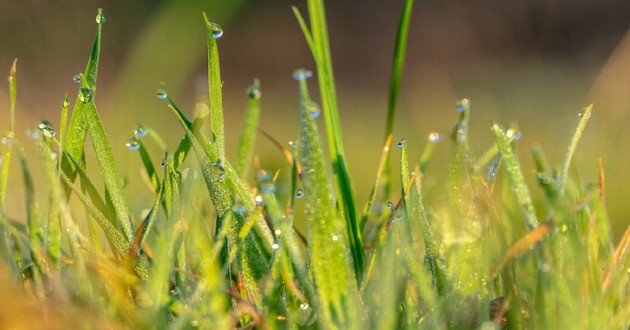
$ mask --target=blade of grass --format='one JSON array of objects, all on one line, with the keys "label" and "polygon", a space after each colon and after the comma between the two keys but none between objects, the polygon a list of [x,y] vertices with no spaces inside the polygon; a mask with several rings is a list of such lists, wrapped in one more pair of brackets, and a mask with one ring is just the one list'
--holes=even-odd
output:
[{"label": "blade of grass", "polygon": [[14,134],[14,125],[15,117],[14,117],[16,98],[16,70],[17,60],[15,58],[11,67],[9,77],[10,99],[10,104],[9,125],[7,135],[3,137],[4,151],[0,165],[0,207],[4,215],[5,212],[5,207],[6,193],[8,181],[10,165]]},{"label": "blade of grass", "polygon": [[[86,104],[80,100],[82,92],[80,89],[73,109],[69,125],[67,129],[67,134],[65,142],[65,148],[80,164],[83,168],[85,166],[84,159],[84,151],[88,128],[84,112],[86,111]],[[84,80],[81,84],[83,89],[84,83],[88,87],[93,98],[96,88],[96,84],[100,54],[102,23],[97,23],[96,35],[86,68],[82,78]],[[70,163],[64,162],[64,158],[61,165],[62,169],[71,181],[74,181],[76,174],[76,170]],[[99,8],[96,16],[103,15],[102,9]],[[66,192],[68,197],[69,191]]]},{"label": "blade of grass", "polygon": [[317,67],[318,77],[326,128],[333,171],[336,179],[336,189],[341,210],[345,219],[347,236],[350,243],[357,283],[359,284],[365,269],[365,257],[363,249],[363,245],[351,183],[345,159],[340,124],[335,84],[328,37],[326,18],[323,0],[308,0],[308,8],[312,34],[309,31],[300,16],[296,14],[309,45]]},{"label": "blade of grass", "polygon": [[364,230],[371,212],[372,212],[372,208],[375,202],[378,197],[383,198],[387,196],[377,196],[379,188],[382,186],[383,174],[385,170],[386,163],[389,158],[389,153],[392,139],[392,135],[389,135],[385,142],[381,155],[375,181],[367,201],[364,207],[362,216],[360,222],[360,227]]},{"label": "blade of grass", "polygon": [[518,204],[526,223],[530,230],[538,227],[538,222],[535,209],[532,200],[531,196],[517,158],[513,151],[506,133],[496,124],[492,124],[491,129],[495,137],[499,151],[502,155],[511,185],[513,191],[514,191]]},{"label": "blade of grass", "polygon": [[355,329],[361,325],[358,316],[359,303],[355,285],[351,284],[353,276],[350,260],[346,260],[344,232],[338,233],[339,224],[332,198],[332,192],[329,187],[316,123],[310,112],[311,103],[305,78],[299,79],[300,101],[301,132],[300,146],[303,175],[305,214],[309,236],[310,263],[312,268],[315,284],[318,289],[319,298],[318,311],[322,327],[331,328]]},{"label": "blade of grass", "polygon": [[564,195],[565,187],[569,169],[571,162],[579,141],[581,137],[585,127],[590,117],[592,109],[592,104],[583,109],[580,113],[580,121],[572,138],[566,154],[560,175],[559,180],[559,186],[560,196]]},{"label": "blade of grass", "polygon": [[204,11],[203,16],[206,24],[207,32],[208,62],[209,101],[208,105],[210,110],[213,138],[213,143],[215,144],[220,162],[225,158],[225,145],[223,112],[222,99],[222,83],[220,73],[220,69],[217,40],[221,35],[216,33],[221,29],[214,23],[210,23]]},{"label": "blade of grass", "polygon": [[235,168],[237,173],[242,177],[246,177],[248,170],[250,164],[253,156],[256,137],[256,131],[259,124],[260,116],[260,100],[261,96],[260,83],[257,78],[249,87],[248,92],[248,104],[243,121],[242,128],[237,147]]}]

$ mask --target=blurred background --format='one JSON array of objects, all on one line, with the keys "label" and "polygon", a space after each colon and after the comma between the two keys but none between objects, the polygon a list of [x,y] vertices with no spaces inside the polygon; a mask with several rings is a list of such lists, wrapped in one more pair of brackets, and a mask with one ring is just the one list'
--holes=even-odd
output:
[{"label": "blurred background", "polygon": [[[413,160],[417,159],[431,130],[447,134],[458,116],[453,105],[458,98],[469,97],[472,109],[471,146],[474,155],[480,155],[493,141],[489,129],[490,121],[518,125],[524,135],[516,147],[535,195],[539,197],[529,150],[540,145],[553,164],[560,165],[582,108],[594,102],[594,111],[575,158],[583,182],[597,182],[597,158],[603,158],[607,177],[608,207],[619,237],[628,224],[630,183],[627,173],[630,148],[627,128],[630,108],[630,37],[625,36],[630,26],[630,2],[621,0],[571,1],[518,0],[508,1],[416,1],[413,14],[394,139],[406,138]],[[108,23],[104,24],[96,103],[127,181],[139,180],[141,161],[124,146],[137,122],[158,130],[172,149],[184,134],[155,92],[162,82],[184,112],[192,114],[196,103],[203,102],[207,94],[205,29],[201,11],[224,28],[225,34],[219,39],[228,149],[233,152],[247,99],[245,90],[254,78],[261,79],[263,95],[261,127],[282,142],[298,138],[297,85],[290,75],[298,67],[315,68],[290,6],[297,6],[306,16],[305,1],[285,0],[250,1],[246,0],[102,1],[0,0],[0,71],[8,74],[13,58],[18,58],[18,81],[17,132],[23,132],[43,118],[57,124],[64,93],[68,92],[73,104],[77,88],[71,77],[83,71],[94,39],[96,8],[103,8]],[[392,53],[403,0],[348,0],[326,2],[345,145],[359,206],[365,201],[371,187],[383,141]],[[257,144],[262,166],[274,171],[283,166],[282,157],[272,144],[261,136]],[[427,183],[429,191],[444,178],[443,163],[448,154],[448,143],[442,143],[436,152]],[[6,81],[0,85],[0,127],[6,130],[8,119],[8,85]],[[128,198],[137,215],[152,202],[148,189],[141,198]],[[22,195],[15,193],[10,206],[15,218],[21,218]],[[16,174],[10,190],[22,185]],[[317,97],[316,80],[311,81],[311,90]],[[153,158],[158,162],[162,156],[157,150]]]}]

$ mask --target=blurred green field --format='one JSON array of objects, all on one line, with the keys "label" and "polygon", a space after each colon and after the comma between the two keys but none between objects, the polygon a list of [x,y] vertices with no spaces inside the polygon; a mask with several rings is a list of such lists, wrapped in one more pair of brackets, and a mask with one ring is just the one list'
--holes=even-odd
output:
[{"label": "blurred green field", "polygon": [[[517,145],[530,185],[536,185],[529,150],[539,144],[556,165],[561,161],[580,109],[593,102],[594,114],[577,151],[576,164],[585,184],[597,180],[597,158],[603,158],[607,177],[608,206],[617,239],[626,225],[630,209],[626,199],[630,191],[626,165],[628,152],[626,124],[628,120],[630,75],[624,75],[626,50],[621,41],[629,25],[630,7],[620,1],[607,1],[597,5],[581,0],[569,7],[557,8],[549,4],[518,1],[510,5],[418,3],[414,12],[394,139],[406,138],[412,160],[417,159],[430,131],[447,134],[457,117],[453,102],[464,96],[472,101],[471,147],[478,154],[491,144],[490,122],[515,123],[524,135]],[[298,95],[291,73],[297,67],[315,68],[289,6],[305,4],[282,0],[259,3],[243,1],[137,1],[132,4],[68,2],[61,5],[50,1],[27,4],[5,0],[0,18],[0,70],[6,73],[14,56],[18,58],[18,83],[17,132],[22,132],[44,118],[56,123],[64,91],[74,96],[73,74],[82,70],[93,35],[91,20],[96,7],[103,7],[110,23],[105,26],[97,103],[118,158],[128,164],[122,168],[131,188],[140,177],[141,161],[124,147],[134,123],[141,123],[159,131],[173,149],[183,132],[173,126],[171,115],[153,95],[161,82],[189,115],[206,92],[204,34],[200,11],[207,11],[212,20],[220,22],[226,31],[220,42],[228,146],[235,145],[246,100],[245,89],[254,77],[262,79],[263,109],[261,128],[283,143],[298,137]],[[383,139],[393,38],[402,2],[356,1],[328,4],[332,49],[338,82],[342,125],[352,178],[360,205],[367,199],[371,180],[375,172]],[[281,155],[272,144],[260,138],[257,149],[264,168],[274,171],[284,165]],[[18,177],[11,185],[10,215],[24,214]],[[0,84],[0,125],[4,126],[8,107],[7,84]],[[137,215],[149,205],[151,196],[147,189],[145,197],[130,201]],[[429,168],[429,182],[439,182],[446,175],[442,168]],[[448,155],[447,143],[436,149],[436,165]],[[437,199],[444,187],[431,187]]]}]

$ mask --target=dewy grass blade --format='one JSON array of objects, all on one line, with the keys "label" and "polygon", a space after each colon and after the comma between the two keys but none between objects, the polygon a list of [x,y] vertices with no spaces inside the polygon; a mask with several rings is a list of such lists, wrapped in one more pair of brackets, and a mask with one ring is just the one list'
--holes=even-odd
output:
[{"label": "dewy grass blade", "polygon": [[498,124],[492,124],[491,129],[495,137],[498,148],[503,158],[510,182],[520,209],[524,217],[526,223],[530,230],[538,227],[538,222],[535,209],[532,200],[531,196],[517,158],[513,151],[506,134]]},{"label": "dewy grass blade", "polygon": [[158,192],[160,189],[160,181],[159,179],[151,158],[142,140],[138,140],[139,146],[138,150],[145,170],[153,186],[155,192]]},{"label": "dewy grass blade", "polygon": [[303,26],[303,30],[308,41],[316,63],[323,110],[333,170],[335,177],[339,204],[345,218],[347,235],[349,240],[353,258],[355,273],[357,277],[357,285],[360,281],[365,268],[365,257],[363,249],[363,245],[353,193],[344,153],[333,70],[328,37],[326,18],[323,0],[308,0],[308,7],[311,26],[311,34],[307,34],[308,29]]},{"label": "dewy grass blade", "polygon": [[389,157],[389,153],[392,139],[392,135],[389,135],[385,142],[381,155],[375,181],[365,206],[364,205],[363,214],[360,222],[360,226],[364,231],[366,225],[373,206],[377,198],[383,198],[386,196],[378,196],[379,192],[379,188],[382,184],[381,182],[385,168],[385,165]]},{"label": "dewy grass blade", "polygon": [[[97,27],[95,39],[87,65],[82,78],[81,86],[72,113],[65,142],[64,141],[65,149],[84,167],[84,155],[85,143],[88,129],[84,113],[86,110],[86,104],[80,100],[83,96],[82,88],[86,85],[90,94],[90,98],[93,98],[96,90],[96,84],[100,54],[101,38],[102,26],[104,21],[100,20],[101,23],[97,23]],[[72,182],[76,176],[76,170],[70,163],[64,162],[62,158],[62,169]],[[98,9],[97,17],[103,17],[102,9]]]},{"label": "dewy grass blade", "polygon": [[248,105],[245,114],[242,128],[237,148],[235,170],[242,177],[246,177],[249,166],[253,157],[257,128],[259,124],[260,116],[260,102],[261,96],[260,83],[257,79],[248,87]]},{"label": "dewy grass blade", "polygon": [[310,110],[312,105],[308,92],[305,75],[295,75],[299,77],[300,95],[301,138],[300,146],[303,175],[305,214],[309,236],[309,243],[310,263],[313,270],[313,275],[319,296],[319,308],[318,312],[321,316],[321,327],[331,328],[355,329],[360,327],[360,322],[358,316],[359,305],[356,287],[353,283],[353,268],[346,256],[346,246],[345,234],[341,228],[333,201],[333,194],[329,187],[316,122]]},{"label": "dewy grass blade", "polygon": [[11,67],[9,76],[10,98],[10,106],[9,125],[7,135],[2,137],[2,142],[4,145],[4,152],[3,152],[0,164],[0,210],[4,216],[7,185],[9,176],[10,163],[13,145],[14,134],[14,123],[15,119],[14,117],[16,98],[16,71],[17,59],[15,59]]},{"label": "dewy grass blade", "polygon": [[206,24],[207,32],[208,62],[209,101],[209,106],[211,113],[211,117],[212,131],[214,139],[213,143],[215,144],[220,161],[225,160],[225,145],[223,112],[222,99],[222,83],[220,75],[220,67],[217,43],[217,39],[221,36],[223,32],[217,24],[209,21],[205,13],[203,15]]},{"label": "dewy grass blade", "polygon": [[134,232],[131,214],[128,207],[122,182],[120,173],[114,159],[110,144],[107,139],[104,128],[99,116],[95,105],[92,100],[85,103],[84,113],[88,129],[97,160],[106,189],[106,201],[113,214],[116,214],[116,218],[123,231],[125,237],[129,243],[133,241],[134,236]]},{"label": "dewy grass blade", "polygon": [[592,104],[581,111],[579,115],[580,117],[580,121],[572,138],[565,157],[561,173],[560,172],[559,183],[560,195],[562,196],[564,194],[566,182],[570,165],[578,143],[581,137],[585,127],[590,117],[592,109]]},{"label": "dewy grass blade", "polygon": [[448,197],[452,207],[457,207],[462,213],[461,206],[461,201],[466,187],[470,184],[469,162],[468,133],[470,113],[470,103],[468,99],[463,99],[458,102],[456,107],[460,114],[458,122],[453,128],[450,136],[452,143],[451,153],[448,165]]}]

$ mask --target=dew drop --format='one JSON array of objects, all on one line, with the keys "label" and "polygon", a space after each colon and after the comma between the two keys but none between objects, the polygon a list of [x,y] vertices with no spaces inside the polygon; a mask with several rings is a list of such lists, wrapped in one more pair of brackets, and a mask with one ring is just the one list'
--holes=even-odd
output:
[{"label": "dew drop", "polygon": [[257,171],[256,176],[259,181],[264,181],[269,179],[269,172],[263,169],[261,169]]},{"label": "dew drop", "polygon": [[271,247],[275,250],[279,248],[279,245],[277,243],[273,243]]},{"label": "dew drop", "polygon": [[148,133],[148,132],[145,127],[141,124],[135,124],[133,127],[133,132],[136,137],[143,137],[147,135]]},{"label": "dew drop", "polygon": [[308,108],[308,112],[311,118],[314,119],[318,118],[321,112],[321,110],[318,104],[314,102],[311,102]]},{"label": "dew drop", "polygon": [[42,120],[38,125],[39,130],[40,130],[45,137],[49,138],[53,138],[56,134],[50,122],[46,120]]},{"label": "dew drop", "polygon": [[280,236],[282,233],[280,229],[276,229],[274,232],[276,236]]},{"label": "dew drop", "polygon": [[435,144],[436,143],[442,142],[441,141],[443,140],[443,136],[440,134],[436,132],[431,132],[428,136],[429,143],[430,142]]},{"label": "dew drop", "polygon": [[261,195],[257,195],[255,198],[256,205],[259,206],[263,206],[265,204],[264,197]]},{"label": "dew drop", "polygon": [[293,78],[298,81],[311,78],[312,76],[312,71],[304,69],[305,68],[301,68],[296,70],[293,72]]},{"label": "dew drop", "polygon": [[6,146],[11,146],[15,144],[15,141],[12,135],[9,134],[11,133],[8,133],[4,135],[0,140],[1,143]]},{"label": "dew drop", "polygon": [[69,102],[67,97],[66,97],[63,102],[63,105],[62,105],[64,109],[68,109],[69,105]]},{"label": "dew drop", "polygon": [[262,95],[262,93],[260,89],[260,85],[256,82],[253,82],[249,87],[247,92],[249,99],[256,100],[260,100]]},{"label": "dew drop", "polygon": [[244,215],[247,211],[248,209],[246,205],[242,200],[238,199],[238,201],[237,199],[232,207],[232,210],[236,213],[240,215]]},{"label": "dew drop", "polygon": [[223,34],[224,32],[220,25],[216,23],[212,22],[209,23],[209,27],[211,30],[212,36],[215,40],[216,39],[220,38]]},{"label": "dew drop", "polygon": [[82,87],[79,91],[79,100],[84,103],[87,103],[93,100],[93,93],[91,88],[86,87]]},{"label": "dew drop", "polygon": [[34,140],[39,138],[40,136],[40,131],[37,129],[33,127],[30,127],[25,133],[28,138]]},{"label": "dew drop", "polygon": [[395,208],[394,207],[394,204],[390,201],[388,201],[386,205],[386,208],[391,209]]},{"label": "dew drop", "polygon": [[213,163],[213,167],[218,170],[219,177],[222,181],[224,179],[226,174],[225,170],[220,163],[216,162],[218,163]]},{"label": "dew drop", "polygon": [[300,188],[298,188],[296,192],[296,193],[295,197],[298,198],[298,199],[303,197],[304,195],[303,190]]},{"label": "dew drop", "polygon": [[138,139],[134,136],[135,137],[130,138],[128,142],[126,143],[126,147],[130,149],[131,150],[136,150],[140,148],[140,144]]},{"label": "dew drop", "polygon": [[300,309],[305,310],[307,310],[309,308],[309,304],[307,303],[301,303],[300,305]]},{"label": "dew drop", "polygon": [[403,139],[399,140],[396,144],[396,146],[402,148],[405,144],[406,143],[405,139]]},{"label": "dew drop", "polygon": [[339,239],[337,235],[333,234],[332,236],[332,240],[334,241],[338,241],[338,239]]},{"label": "dew drop", "polygon": [[458,112],[463,112],[469,108],[469,100],[466,98],[459,100],[456,104],[456,108]]},{"label": "dew drop", "polygon": [[166,89],[163,87],[159,87],[156,92],[156,96],[158,99],[162,99],[162,100],[167,98],[168,96]]},{"label": "dew drop", "polygon": [[104,14],[99,9],[99,12],[96,17],[96,23],[98,23],[100,25],[104,24],[106,22],[106,18]]},{"label": "dew drop", "polygon": [[265,181],[260,184],[260,188],[262,192],[269,193],[274,193],[276,189],[276,188],[273,182],[271,181]]},{"label": "dew drop", "polygon": [[78,74],[74,75],[73,80],[74,83],[80,84],[81,82],[81,75],[77,73]]},{"label": "dew drop", "polygon": [[293,140],[290,140],[288,143],[290,147],[294,149],[297,148],[297,142]]}]

